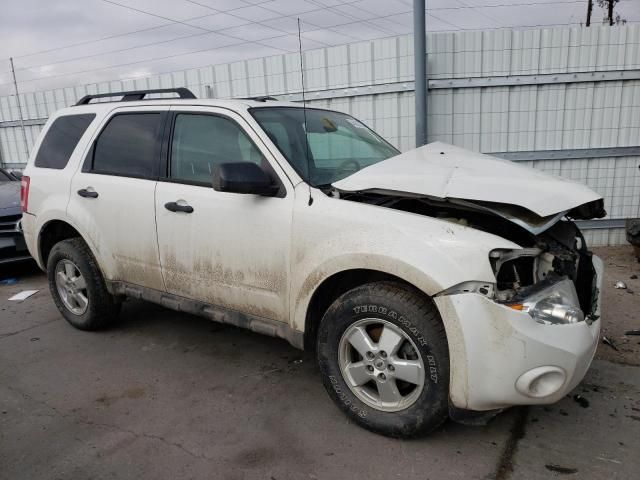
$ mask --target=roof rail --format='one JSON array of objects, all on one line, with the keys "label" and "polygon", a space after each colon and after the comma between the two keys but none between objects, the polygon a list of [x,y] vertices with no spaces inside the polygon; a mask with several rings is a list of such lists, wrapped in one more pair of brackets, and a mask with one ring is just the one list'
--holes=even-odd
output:
[{"label": "roof rail", "polygon": [[239,98],[242,100],[251,100],[260,102],[273,101],[278,101],[278,99],[272,96],[265,95],[265,96],[245,97]]},{"label": "roof rail", "polygon": [[97,94],[87,95],[81,98],[75,105],[88,105],[93,99],[102,98],[122,96],[122,98],[118,101],[132,101],[143,100],[146,95],[156,93],[177,93],[180,99],[195,99],[196,97],[189,89],[182,87],[177,88],[156,89],[129,91],[116,92]]}]

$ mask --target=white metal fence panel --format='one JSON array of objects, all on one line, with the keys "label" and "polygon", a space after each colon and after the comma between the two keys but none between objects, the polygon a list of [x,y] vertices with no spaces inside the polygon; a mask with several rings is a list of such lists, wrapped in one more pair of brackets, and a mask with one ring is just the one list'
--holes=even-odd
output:
[{"label": "white metal fence panel", "polygon": [[[640,25],[628,25],[623,27],[557,28],[517,31],[503,30],[428,34],[429,89],[428,140],[439,140],[483,152],[530,152],[531,166],[588,183],[604,196],[611,220],[640,216],[640,157],[613,154],[599,158],[590,158],[590,148],[640,147]],[[349,112],[363,120],[403,151],[414,145],[413,45],[411,35],[406,35],[308,51],[303,56],[307,98],[311,104]],[[71,105],[88,93],[187,86],[199,97],[224,98],[275,94],[298,102],[301,98],[300,58],[295,53],[275,56],[173,72],[142,78],[107,82],[21,94],[28,144],[24,146],[15,96],[0,97],[0,162],[16,165],[24,163],[44,120],[55,110]],[[625,240],[619,227],[589,231],[589,238],[599,244],[620,243]],[[568,160],[543,160],[548,150],[561,150],[570,153]]]}]

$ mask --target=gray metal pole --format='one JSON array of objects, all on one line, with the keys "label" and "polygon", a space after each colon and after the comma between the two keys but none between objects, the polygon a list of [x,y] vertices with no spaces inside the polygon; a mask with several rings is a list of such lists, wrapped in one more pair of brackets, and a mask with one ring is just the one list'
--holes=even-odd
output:
[{"label": "gray metal pole", "polygon": [[16,77],[15,72],[13,60],[14,59],[10,58],[11,69],[13,77],[14,86],[19,115],[19,119],[21,127],[24,144],[26,158],[24,160],[25,164],[27,162],[29,154],[29,150],[26,132],[24,122],[20,99]]},{"label": "gray metal pole", "polygon": [[427,74],[426,49],[425,0],[414,0],[413,6],[414,32],[414,52],[415,86],[415,106],[416,146],[419,147],[427,143]]}]

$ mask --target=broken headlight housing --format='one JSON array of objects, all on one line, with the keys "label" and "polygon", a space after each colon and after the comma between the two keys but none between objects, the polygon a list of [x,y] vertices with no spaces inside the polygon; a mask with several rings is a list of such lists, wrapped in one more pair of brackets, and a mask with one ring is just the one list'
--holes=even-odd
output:
[{"label": "broken headlight housing", "polygon": [[554,283],[539,290],[527,296],[519,302],[508,304],[509,307],[529,313],[530,316],[539,323],[551,325],[574,324],[584,321],[585,317],[582,311],[579,307],[579,302],[576,290],[572,280],[566,279]]}]

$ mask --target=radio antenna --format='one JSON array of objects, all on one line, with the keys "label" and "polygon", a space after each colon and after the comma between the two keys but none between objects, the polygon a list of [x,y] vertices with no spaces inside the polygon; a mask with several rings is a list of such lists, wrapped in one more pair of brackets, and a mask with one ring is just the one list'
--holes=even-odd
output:
[{"label": "radio antenna", "polygon": [[[301,24],[299,16],[297,19],[299,47],[299,54],[301,78],[302,95],[304,126],[305,148],[305,153],[307,168],[308,183],[311,183],[311,169],[310,152],[308,139],[307,126],[306,101],[304,72],[303,59],[301,36]],[[310,206],[313,202],[313,198],[311,194],[311,188],[309,184],[309,196],[308,205]]]}]

